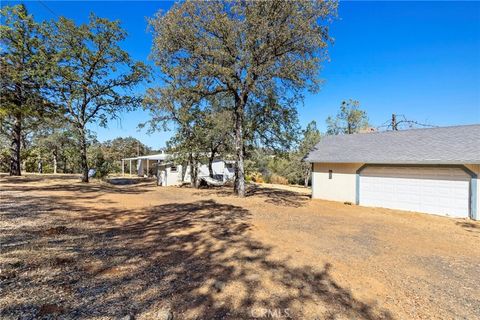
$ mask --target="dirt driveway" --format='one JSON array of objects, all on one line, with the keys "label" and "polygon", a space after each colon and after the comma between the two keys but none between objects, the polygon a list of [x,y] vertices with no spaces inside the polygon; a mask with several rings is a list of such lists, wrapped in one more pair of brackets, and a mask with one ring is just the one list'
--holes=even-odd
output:
[{"label": "dirt driveway", "polygon": [[235,198],[228,189],[158,188],[148,181],[126,186],[103,183],[81,184],[73,177],[42,178],[35,176],[16,178],[0,176],[0,319],[60,318],[117,319],[130,314],[137,319],[167,319],[171,314],[176,319],[253,319],[257,318],[328,319],[480,319],[480,223],[391,210],[359,207],[309,199],[305,194],[256,186],[251,188],[246,199]]}]

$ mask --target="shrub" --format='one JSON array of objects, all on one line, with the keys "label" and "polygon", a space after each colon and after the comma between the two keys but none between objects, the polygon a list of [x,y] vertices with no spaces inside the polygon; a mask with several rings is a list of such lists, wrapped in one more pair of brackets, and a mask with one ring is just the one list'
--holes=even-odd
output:
[{"label": "shrub", "polygon": [[271,183],[276,184],[288,185],[289,183],[287,178],[280,176],[276,174],[272,174],[271,178],[270,179]]},{"label": "shrub", "polygon": [[247,175],[246,176],[246,180],[247,182],[251,182],[264,183],[264,180],[261,173],[259,172],[253,172]]},{"label": "shrub", "polygon": [[259,172],[253,172],[251,176],[252,181],[259,183],[263,183],[264,181],[261,173]]}]

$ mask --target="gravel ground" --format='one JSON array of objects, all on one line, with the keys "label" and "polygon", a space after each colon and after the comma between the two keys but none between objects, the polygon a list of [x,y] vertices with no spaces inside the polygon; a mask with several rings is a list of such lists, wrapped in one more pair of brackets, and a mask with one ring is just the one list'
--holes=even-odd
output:
[{"label": "gravel ground", "polygon": [[276,189],[272,186],[251,185],[246,199],[235,198],[229,189],[160,188],[145,180],[117,184],[94,182],[87,185],[79,183],[76,176],[30,176],[18,178],[0,176],[0,319],[167,319],[238,319],[271,318],[318,319],[480,319],[480,223],[377,208],[366,208],[310,199],[304,191],[291,188]]}]

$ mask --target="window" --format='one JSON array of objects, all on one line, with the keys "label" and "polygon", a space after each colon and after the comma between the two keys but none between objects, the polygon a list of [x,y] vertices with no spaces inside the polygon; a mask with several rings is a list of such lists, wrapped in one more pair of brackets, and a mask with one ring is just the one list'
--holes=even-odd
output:
[{"label": "window", "polygon": [[332,179],[333,171],[331,170],[329,170],[329,179]]},{"label": "window", "polygon": [[177,167],[176,166],[172,166],[170,170],[170,172],[177,172]]}]

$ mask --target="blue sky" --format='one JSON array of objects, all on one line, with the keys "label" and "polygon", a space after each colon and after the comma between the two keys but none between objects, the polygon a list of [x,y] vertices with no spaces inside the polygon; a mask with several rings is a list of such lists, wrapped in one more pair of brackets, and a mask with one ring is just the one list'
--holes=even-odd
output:
[{"label": "blue sky", "polygon": [[[339,17],[331,26],[331,34],[336,40],[330,51],[330,62],[324,64],[321,76],[325,81],[320,92],[314,95],[307,94],[304,103],[298,106],[300,121],[303,127],[311,120],[316,120],[321,130],[325,131],[325,120],[328,115],[335,115],[342,100],[355,99],[360,101],[362,109],[366,110],[373,125],[380,125],[389,119],[392,113],[403,114],[409,119],[441,126],[463,124],[480,123],[480,2],[340,2]],[[151,17],[160,9],[167,10],[172,4],[168,2],[91,1],[87,2],[49,1],[24,1],[37,20],[51,19],[58,15],[66,16],[80,22],[86,21],[91,10],[101,17],[120,19],[129,36],[122,46],[136,59],[147,61],[151,46],[151,35],[146,31],[147,25],[146,18]],[[134,136],[155,149],[163,147],[171,132],[156,133],[149,135],[137,129],[137,124],[148,119],[148,114],[141,110],[121,115],[121,121],[110,122],[107,130],[95,125],[91,126],[101,141],[121,136]],[[2,5],[18,2],[3,1]]]}]

